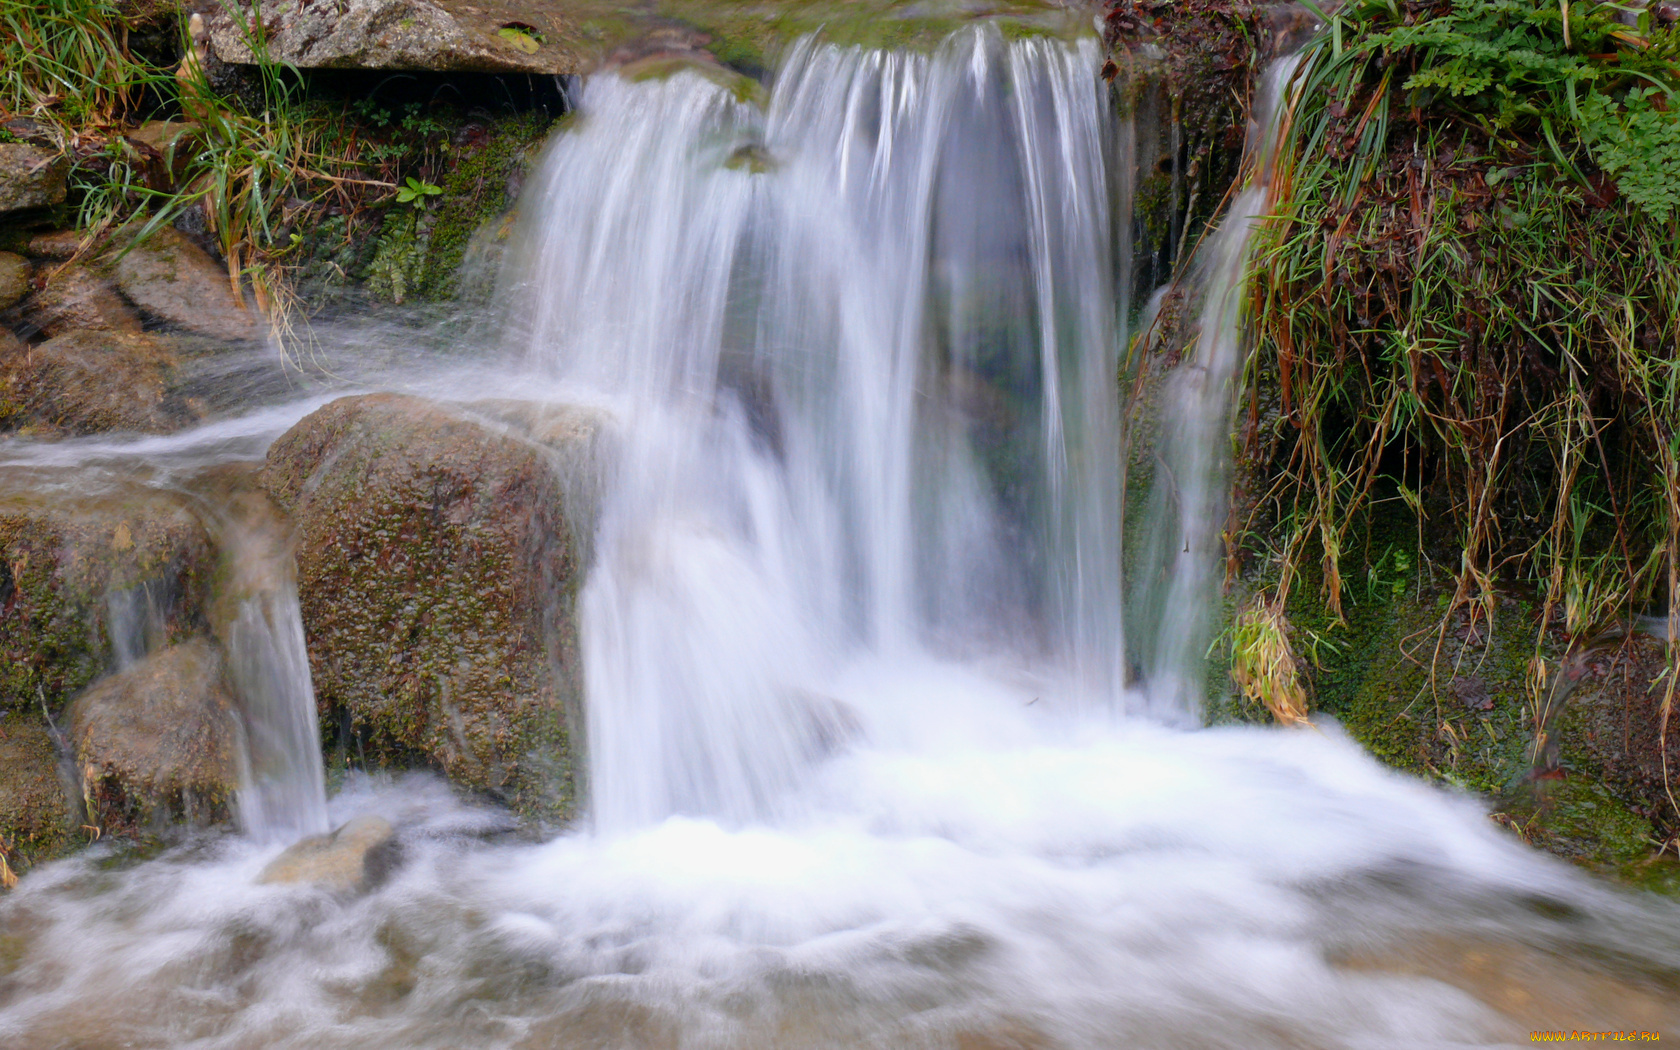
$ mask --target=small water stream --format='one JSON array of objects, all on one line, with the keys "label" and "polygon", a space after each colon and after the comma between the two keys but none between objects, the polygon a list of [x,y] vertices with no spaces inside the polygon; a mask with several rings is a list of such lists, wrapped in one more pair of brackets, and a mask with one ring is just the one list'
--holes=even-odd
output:
[{"label": "small water stream", "polygon": [[[1182,493],[1151,525],[1160,555],[1142,680],[1126,682],[1119,535],[1120,426],[1115,374],[1129,310],[1117,273],[1130,223],[1131,131],[1111,111],[1094,42],[1013,41],[983,29],[960,34],[931,56],[800,44],[757,105],[692,72],[631,83],[606,74],[583,85],[578,125],[557,137],[530,187],[523,236],[501,290],[509,329],[471,390],[604,405],[620,431],[581,603],[591,792],[587,819],[547,841],[529,841],[500,810],[463,801],[434,777],[353,777],[329,800],[321,786],[296,594],[260,516],[230,518],[250,581],[223,632],[248,718],[251,760],[240,835],[200,836],[151,860],[110,867],[99,850],[34,872],[0,903],[0,1047],[952,1047],[1386,1047],[1523,1045],[1538,1024],[1655,1029],[1680,1024],[1680,909],[1603,886],[1497,832],[1476,803],[1384,770],[1329,724],[1303,732],[1184,728],[1196,722],[1237,329],[1232,297],[1261,186],[1240,196],[1212,252],[1202,346],[1174,381],[1168,461]],[[400,863],[362,895],[255,881],[286,839],[371,812],[395,825]],[[124,449],[92,444],[11,453],[16,460],[156,464],[222,446],[204,431]],[[275,410],[225,455],[247,459],[319,399]],[[406,380],[436,397],[467,397],[461,374]]]}]

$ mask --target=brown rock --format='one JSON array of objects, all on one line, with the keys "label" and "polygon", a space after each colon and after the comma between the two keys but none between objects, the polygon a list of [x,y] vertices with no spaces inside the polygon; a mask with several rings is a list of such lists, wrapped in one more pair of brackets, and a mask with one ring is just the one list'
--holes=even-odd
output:
[{"label": "brown rock", "polygon": [[48,277],[47,283],[35,296],[30,305],[29,317],[50,336],[72,331],[106,331],[138,333],[141,329],[139,318],[117,293],[112,284],[88,267],[80,264],[70,264]]},{"label": "brown rock", "polygon": [[84,238],[77,230],[58,230],[35,235],[29,239],[27,253],[32,257],[53,260],[67,260],[75,256],[82,246]]},{"label": "brown rock", "polygon": [[201,822],[227,818],[238,783],[238,731],[236,709],[223,679],[221,653],[207,640],[192,640],[157,652],[124,671],[100,681],[74,701],[68,713],[72,746],[91,823],[105,830],[132,831],[166,818]]},{"label": "brown rock", "polygon": [[370,735],[375,751],[394,763],[421,757],[465,785],[499,794],[526,812],[565,817],[575,794],[568,736],[580,706],[576,629],[572,613],[580,566],[566,515],[565,486],[555,467],[567,457],[506,427],[415,398],[384,394],[339,399],[308,417],[271,447],[261,482],[296,522],[299,589],[317,695],[325,708],[339,708]]},{"label": "brown rock", "polygon": [[199,149],[201,142],[201,130],[199,124],[189,121],[149,121],[125,136],[155,151],[164,158],[165,164],[173,170],[177,169]]},{"label": "brown rock", "polygon": [[312,883],[341,892],[356,892],[380,880],[393,857],[393,827],[378,816],[361,816],[350,821],[328,834],[306,838],[294,844],[267,865],[256,879],[260,883]]},{"label": "brown rock", "polygon": [[226,267],[219,264],[181,232],[167,227],[156,231],[143,242],[130,248],[114,267],[117,284],[125,296],[149,316],[208,336],[236,340],[253,339],[259,334],[255,316],[234,293]]},{"label": "brown rock", "polygon": [[56,151],[23,144],[0,144],[0,213],[51,206],[64,201],[70,164],[69,157]]},{"label": "brown rock", "polygon": [[30,291],[31,266],[22,256],[7,252],[0,252],[0,310],[8,309],[22,300]]},{"label": "brown rock", "polygon": [[214,569],[210,538],[182,496],[130,483],[74,491],[87,475],[73,470],[49,471],[0,469],[0,708],[38,712],[42,701],[55,710],[116,663],[119,652],[137,653],[191,632]]},{"label": "brown rock", "polygon": [[72,844],[75,823],[67,792],[60,776],[56,749],[39,714],[25,711],[8,716],[0,713],[0,884],[6,883],[8,870],[14,877],[33,863],[47,860],[65,851]]},{"label": "brown rock", "polygon": [[81,434],[115,430],[165,434],[197,421],[200,414],[195,402],[172,392],[169,386],[177,360],[163,341],[151,335],[135,332],[71,331],[0,361],[0,429],[18,429],[27,432]]}]

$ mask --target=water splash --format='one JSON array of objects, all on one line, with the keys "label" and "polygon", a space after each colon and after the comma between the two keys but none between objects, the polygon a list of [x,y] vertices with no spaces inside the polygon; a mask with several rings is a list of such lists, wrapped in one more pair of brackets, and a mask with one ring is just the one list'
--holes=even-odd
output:
[{"label": "water splash", "polygon": [[1005,41],[994,29],[961,34],[932,56],[840,48],[806,40],[791,53],[763,110],[691,73],[658,82],[590,81],[580,99],[581,127],[557,139],[534,185],[540,203],[510,300],[522,303],[516,338],[535,366],[602,393],[632,420],[583,605],[595,817],[602,827],[633,827],[678,812],[746,820],[766,815],[807,770],[814,739],[836,720],[825,691],[837,665],[860,654],[1007,653],[1111,702],[1121,695],[1115,349],[1125,304],[1116,288],[1111,206],[1130,214],[1124,181],[1110,172],[1111,125],[1095,42]]}]

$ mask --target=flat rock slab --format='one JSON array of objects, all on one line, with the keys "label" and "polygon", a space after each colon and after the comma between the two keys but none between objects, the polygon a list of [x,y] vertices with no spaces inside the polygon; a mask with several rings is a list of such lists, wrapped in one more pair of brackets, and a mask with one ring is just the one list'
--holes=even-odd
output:
[{"label": "flat rock slab", "polygon": [[181,232],[167,227],[154,231],[146,240],[130,248],[116,264],[114,271],[117,285],[125,296],[149,316],[204,335],[236,341],[255,339],[260,333],[257,317],[235,294],[226,268],[219,264]]},{"label": "flat rock slab", "polygon": [[68,157],[55,151],[17,143],[0,144],[0,213],[53,206],[64,201],[70,162]]},{"label": "flat rock slab", "polygon": [[394,829],[385,819],[375,816],[356,817],[328,834],[306,838],[294,844],[268,864],[258,876],[258,883],[281,884],[309,883],[340,892],[356,892],[380,880],[395,860]]},{"label": "flat rock slab", "polygon": [[[268,32],[267,47],[271,58],[303,68],[363,68],[559,75],[577,73],[593,64],[575,29],[540,5],[442,0],[262,0],[261,15]],[[224,61],[249,64],[256,61],[238,22],[223,8],[208,19],[212,50]]]}]

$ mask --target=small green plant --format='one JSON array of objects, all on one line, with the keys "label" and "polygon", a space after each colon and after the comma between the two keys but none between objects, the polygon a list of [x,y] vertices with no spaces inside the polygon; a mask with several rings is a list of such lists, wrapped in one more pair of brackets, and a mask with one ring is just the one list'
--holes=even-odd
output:
[{"label": "small green plant", "polygon": [[537,54],[542,42],[542,36],[532,27],[515,23],[502,26],[498,32],[500,38],[521,52],[530,55]]},{"label": "small green plant", "polygon": [[412,204],[418,207],[423,205],[426,198],[441,195],[442,187],[409,176],[398,190],[396,197],[397,202],[403,204]]}]

